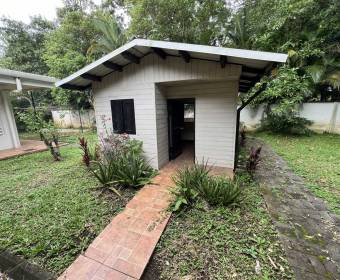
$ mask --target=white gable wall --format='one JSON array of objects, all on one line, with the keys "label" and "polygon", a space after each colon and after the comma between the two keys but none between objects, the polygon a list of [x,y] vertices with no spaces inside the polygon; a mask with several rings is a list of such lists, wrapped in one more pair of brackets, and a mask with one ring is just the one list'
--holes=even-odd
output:
[{"label": "white gable wall", "polygon": [[[211,84],[210,92],[218,95],[210,98],[201,97],[196,99],[196,112],[201,112],[202,117],[201,122],[206,119],[203,114],[216,116],[205,121],[209,125],[220,117],[222,123],[225,116],[230,117],[230,123],[233,121],[230,115],[235,113],[236,108],[235,104],[237,88],[238,85],[234,81],[238,80],[241,71],[241,67],[236,65],[228,65],[222,69],[219,63],[200,60],[193,60],[189,63],[185,63],[181,58],[175,57],[168,57],[164,61],[154,54],[150,54],[141,59],[140,65],[132,64],[125,66],[123,72],[114,72],[103,78],[102,82],[93,82],[93,89],[95,102],[94,103],[98,133],[104,133],[104,129],[101,116],[105,116],[111,118],[110,100],[134,98],[136,126],[136,136],[131,136],[143,141],[143,147],[153,166],[160,169],[168,160],[166,97],[162,89],[156,86],[157,83],[194,80],[201,81],[213,81],[230,80],[231,82],[227,82],[228,86],[224,86],[215,93],[215,87]],[[206,151],[205,144],[212,138],[204,134],[212,131],[204,131],[204,122],[198,124],[200,115],[196,115],[196,128],[200,125],[202,126],[201,133],[197,132],[196,139],[196,155],[201,157],[197,148],[202,147],[202,151]],[[226,123],[224,126],[220,126],[222,135],[219,139],[222,137],[231,138],[234,131],[227,134],[222,129],[234,129],[234,127],[228,127]],[[112,123],[110,119],[106,123],[107,128],[112,129]],[[206,141],[199,144],[198,137],[202,137]],[[228,151],[227,158],[233,157],[232,151]],[[217,156],[215,161],[216,165],[222,164],[222,161],[217,161]],[[228,159],[228,164],[220,165],[232,167]],[[220,150],[211,152],[217,154]],[[225,92],[230,90],[230,95]],[[220,112],[225,109],[225,114]],[[214,112],[217,108],[219,112]],[[213,104],[218,106],[216,109]],[[210,113],[206,110],[212,110]],[[214,135],[218,134],[216,130]]]},{"label": "white gable wall", "polygon": [[198,162],[207,161],[209,165],[213,165],[223,167],[233,168],[234,158],[234,152],[236,125],[236,104],[238,89],[238,81],[229,81],[225,82],[217,82],[199,83],[188,85],[166,87],[166,96],[169,98],[195,98],[195,157]]}]

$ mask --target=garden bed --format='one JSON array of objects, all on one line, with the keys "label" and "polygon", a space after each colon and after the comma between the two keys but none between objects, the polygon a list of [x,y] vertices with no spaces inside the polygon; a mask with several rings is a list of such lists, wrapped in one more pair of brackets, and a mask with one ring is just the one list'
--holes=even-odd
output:
[{"label": "garden bed", "polygon": [[249,181],[242,195],[242,201],[236,205],[228,207],[218,206],[212,207],[201,200],[194,204],[192,208],[181,212],[179,214],[173,213],[168,225],[160,241],[143,277],[143,280],[156,279],[278,279],[291,279],[292,275],[276,232],[266,208],[258,185]]},{"label": "garden bed", "polygon": [[[117,212],[124,208],[125,204],[133,197],[135,191],[130,189],[121,190],[122,199],[111,192],[102,192],[97,189],[99,183],[88,171],[81,161],[81,152],[77,145],[61,146],[62,161],[55,162],[48,151],[6,160],[0,162],[1,177],[0,182],[0,250],[5,249],[56,274],[61,272],[86,248]],[[61,141],[66,142],[77,143],[78,135],[67,137],[62,137]],[[95,138],[95,134],[88,134],[87,138]]]},{"label": "garden bed", "polygon": [[306,186],[310,188],[313,193],[327,202],[331,210],[338,215],[340,214],[340,207],[339,203],[340,199],[340,135],[330,134],[313,134],[310,136],[288,136],[266,133],[256,133],[255,136],[262,139],[273,147],[274,151],[284,158],[296,174],[300,176],[304,179]]}]

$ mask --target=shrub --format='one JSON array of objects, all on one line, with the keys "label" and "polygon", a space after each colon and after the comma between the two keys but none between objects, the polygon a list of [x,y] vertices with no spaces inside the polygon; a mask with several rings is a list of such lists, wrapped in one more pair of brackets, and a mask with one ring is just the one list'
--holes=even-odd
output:
[{"label": "shrub", "polygon": [[116,188],[127,187],[140,187],[150,182],[151,178],[157,173],[150,165],[143,154],[142,143],[141,141],[129,139],[128,135],[112,135],[109,137],[101,140],[102,143],[101,148],[101,155],[99,160],[95,161],[89,168],[102,185],[118,193]]},{"label": "shrub", "polygon": [[260,161],[260,155],[262,147],[261,146],[257,148],[256,148],[252,146],[250,150],[250,153],[246,163],[246,169],[249,173],[253,173],[256,169],[256,168]]},{"label": "shrub", "polygon": [[222,205],[226,206],[230,204],[234,203],[241,193],[241,189],[240,184],[237,179],[233,180],[222,176],[209,176],[206,181],[199,185],[198,191],[201,197],[205,200],[211,205]]},{"label": "shrub", "polygon": [[275,133],[287,134],[298,135],[311,135],[311,130],[307,126],[312,124],[312,122],[305,118],[299,116],[294,112],[285,111],[287,112],[281,112],[269,111],[264,119],[261,124],[261,129],[271,131]]},{"label": "shrub", "polygon": [[172,210],[177,211],[185,206],[191,204],[195,200],[198,195],[198,191],[199,185],[203,184],[207,180],[209,172],[210,171],[206,163],[201,164],[203,165],[196,164],[192,166],[188,166],[184,168],[177,171],[176,175],[172,178],[176,186],[175,190],[172,192],[175,194],[176,198],[172,205]]}]

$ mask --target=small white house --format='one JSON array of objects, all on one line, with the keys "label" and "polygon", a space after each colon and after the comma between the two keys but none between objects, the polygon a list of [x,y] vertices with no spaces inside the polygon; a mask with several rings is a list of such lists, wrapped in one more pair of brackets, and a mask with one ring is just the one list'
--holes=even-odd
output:
[{"label": "small white house", "polygon": [[0,68],[0,150],[3,150],[15,148],[19,148],[21,144],[20,143],[16,125],[14,117],[9,98],[9,92],[14,91],[30,90],[44,88],[52,88],[57,80],[51,77],[33,74],[6,69]]},{"label": "small white house", "polygon": [[143,141],[143,146],[147,156],[155,168],[161,168],[170,160],[176,158],[182,151],[183,147],[194,146],[194,158],[198,161],[207,160],[211,165],[233,169],[234,165],[236,123],[237,119],[237,100],[239,92],[248,91],[265,72],[269,71],[275,63],[284,63],[288,55],[282,54],[179,43],[136,39],[92,63],[55,84],[60,87],[77,90],[92,88],[94,96],[94,106],[98,132],[103,132],[105,126],[112,129],[118,133],[128,133],[133,137]]}]

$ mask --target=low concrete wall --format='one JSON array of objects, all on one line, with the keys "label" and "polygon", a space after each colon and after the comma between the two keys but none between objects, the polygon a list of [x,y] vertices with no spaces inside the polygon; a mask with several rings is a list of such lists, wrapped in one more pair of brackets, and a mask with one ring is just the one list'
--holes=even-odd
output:
[{"label": "low concrete wall", "polygon": [[83,128],[92,128],[96,126],[95,121],[95,117],[94,110],[85,110],[81,111],[79,116],[79,111],[75,110],[63,110],[53,111],[52,109],[52,116],[54,124],[59,128],[80,128],[82,123]]},{"label": "low concrete wall", "polygon": [[[340,133],[340,102],[329,102],[327,103],[303,103],[300,108],[300,116],[312,121],[313,123],[310,128],[317,132],[321,132]],[[261,120],[265,116],[264,111],[264,106],[262,105],[256,108],[246,107],[241,112],[241,122],[243,122],[248,130],[252,130],[256,128],[260,125]]]}]

